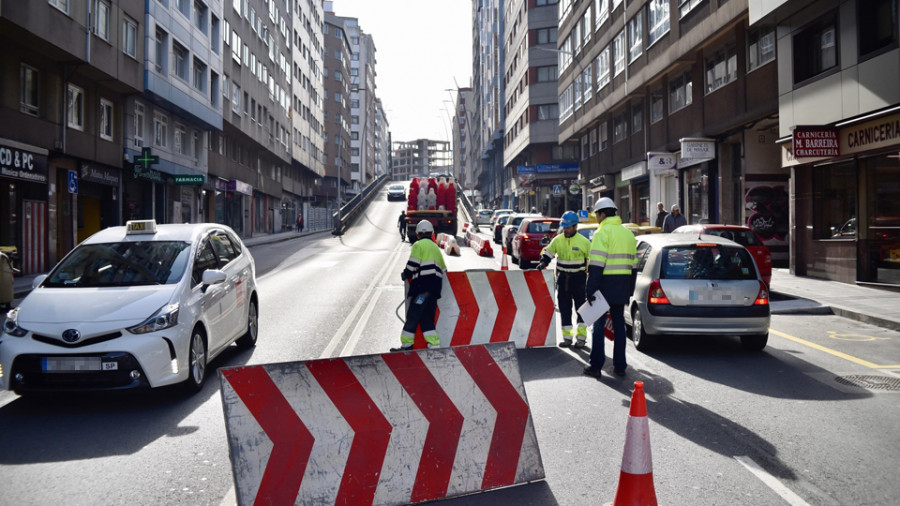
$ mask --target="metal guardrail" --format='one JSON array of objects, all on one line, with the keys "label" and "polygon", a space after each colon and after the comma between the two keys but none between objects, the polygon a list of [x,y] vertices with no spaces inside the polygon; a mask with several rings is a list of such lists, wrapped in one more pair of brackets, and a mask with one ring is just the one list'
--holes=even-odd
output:
[{"label": "metal guardrail", "polygon": [[473,205],[463,190],[463,189],[457,182],[456,187],[457,189],[456,194],[461,205],[461,209],[464,211],[467,216],[467,222],[475,224],[475,218],[477,214]]},{"label": "metal guardrail", "polygon": [[333,235],[342,235],[346,229],[360,214],[365,208],[372,196],[378,192],[383,184],[391,178],[386,173],[377,178],[354,197],[337,212],[333,213]]}]

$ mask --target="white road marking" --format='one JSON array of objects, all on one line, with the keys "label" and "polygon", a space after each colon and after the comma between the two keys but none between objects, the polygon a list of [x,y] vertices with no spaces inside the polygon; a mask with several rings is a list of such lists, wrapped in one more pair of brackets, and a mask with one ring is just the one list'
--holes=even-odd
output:
[{"label": "white road marking", "polygon": [[796,494],[789,489],[776,478],[767,472],[748,456],[735,456],[734,458],[789,504],[793,506],[809,506],[809,504]]}]

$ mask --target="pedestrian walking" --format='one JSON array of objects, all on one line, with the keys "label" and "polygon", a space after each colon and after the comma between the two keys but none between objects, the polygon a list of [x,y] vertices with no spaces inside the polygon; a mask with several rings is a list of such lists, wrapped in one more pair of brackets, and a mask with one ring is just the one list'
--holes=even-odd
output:
[{"label": "pedestrian walking", "polygon": [[405,211],[401,211],[400,215],[398,219],[398,226],[401,237],[401,241],[406,241],[407,225],[407,217]]},{"label": "pedestrian walking", "polygon": [[304,219],[302,215],[303,214],[298,214],[297,220],[296,223],[297,231],[301,233],[304,227]]},{"label": "pedestrian walking", "polygon": [[585,367],[584,373],[590,376],[599,378],[605,361],[604,329],[607,318],[611,318],[614,332],[613,357],[614,373],[619,376],[625,376],[627,365],[625,356],[626,340],[624,313],[624,308],[634,290],[634,281],[633,270],[636,264],[636,240],[634,234],[622,225],[621,217],[617,216],[617,208],[611,199],[605,197],[598,200],[593,209],[600,224],[592,240],[586,287],[586,299],[594,303],[594,294],[598,289],[610,307],[609,312],[594,323],[592,333],[592,347],[589,366]]},{"label": "pedestrian walking", "polygon": [[655,223],[656,228],[662,228],[664,224],[665,217],[669,214],[665,210],[663,202],[658,202],[657,206],[658,212]]},{"label": "pedestrian walking", "polygon": [[663,233],[668,233],[672,232],[679,227],[687,224],[685,217],[681,213],[680,208],[677,204],[673,204],[671,208],[671,214],[665,217],[663,228]]},{"label": "pedestrian walking", "polygon": [[578,217],[574,211],[567,211],[562,215],[560,224],[563,228],[563,234],[557,235],[542,251],[541,258],[537,268],[543,270],[548,266],[554,255],[557,257],[556,272],[557,303],[561,317],[563,340],[558,346],[563,347],[573,346],[573,335],[576,339],[574,348],[586,347],[587,329],[582,317],[577,313],[576,328],[573,332],[572,318],[573,304],[576,310],[584,303],[587,272],[587,264],[589,259],[591,244],[586,237],[577,233]]},{"label": "pedestrian walking", "polygon": [[416,227],[417,241],[413,244],[407,264],[400,277],[404,281],[409,280],[409,290],[407,296],[407,309],[405,321],[401,334],[401,346],[390,351],[403,351],[412,350],[417,327],[421,326],[424,338],[429,348],[440,346],[440,340],[435,328],[435,318],[437,301],[440,297],[446,265],[439,246],[433,242],[434,228],[428,220],[421,220]]}]

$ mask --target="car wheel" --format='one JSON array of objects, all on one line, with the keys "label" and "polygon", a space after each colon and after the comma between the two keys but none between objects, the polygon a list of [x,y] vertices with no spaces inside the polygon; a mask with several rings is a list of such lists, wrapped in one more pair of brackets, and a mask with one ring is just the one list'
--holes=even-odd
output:
[{"label": "car wheel", "polygon": [[207,354],[204,336],[200,328],[198,327],[193,330],[189,347],[188,368],[189,375],[183,384],[185,390],[190,393],[195,393],[201,390],[206,376],[207,360]]},{"label": "car wheel", "polygon": [[248,313],[248,322],[245,334],[236,341],[238,347],[245,349],[250,348],[256,345],[258,334],[258,312],[256,300],[251,300],[249,304]]},{"label": "car wheel", "polygon": [[645,332],[640,309],[635,308],[632,317],[632,339],[636,348],[641,351],[645,351],[651,348],[655,339],[655,336]]},{"label": "car wheel", "polygon": [[759,351],[765,348],[768,338],[768,333],[757,335],[740,336],[742,347],[747,351]]}]

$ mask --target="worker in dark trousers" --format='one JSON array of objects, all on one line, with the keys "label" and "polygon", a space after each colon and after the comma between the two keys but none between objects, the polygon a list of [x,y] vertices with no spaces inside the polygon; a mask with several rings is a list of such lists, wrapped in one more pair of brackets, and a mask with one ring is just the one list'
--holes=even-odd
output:
[{"label": "worker in dark trousers", "polygon": [[405,322],[401,335],[401,346],[390,351],[405,351],[413,349],[414,338],[417,327],[421,326],[424,338],[429,348],[440,346],[440,339],[435,328],[435,319],[438,299],[440,298],[446,265],[439,247],[433,240],[434,228],[428,220],[421,220],[416,227],[417,240],[413,244],[408,262],[401,275],[403,281],[409,280],[408,302]]},{"label": "worker in dark trousers", "polygon": [[557,303],[561,317],[563,340],[558,346],[563,347],[573,346],[573,335],[576,339],[574,345],[577,349],[586,347],[587,328],[580,314],[577,314],[577,329],[573,329],[572,321],[573,303],[575,310],[585,302],[585,287],[591,243],[582,235],[577,233],[578,217],[574,211],[567,211],[561,218],[560,224],[563,228],[563,234],[558,235],[543,249],[541,259],[537,268],[543,270],[550,264],[553,255],[557,256],[556,273]]},{"label": "worker in dark trousers", "polygon": [[401,241],[406,241],[407,221],[407,217],[405,211],[401,211],[401,213],[398,219],[398,226],[401,237]]}]

